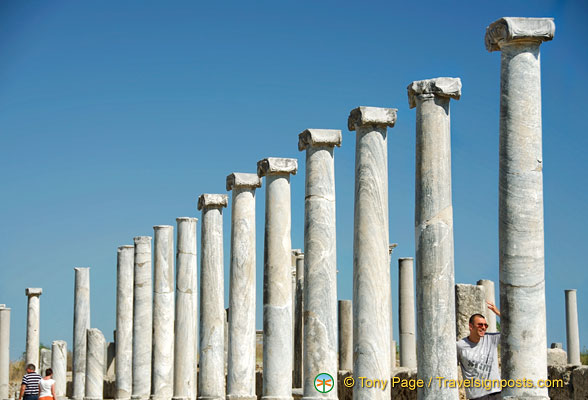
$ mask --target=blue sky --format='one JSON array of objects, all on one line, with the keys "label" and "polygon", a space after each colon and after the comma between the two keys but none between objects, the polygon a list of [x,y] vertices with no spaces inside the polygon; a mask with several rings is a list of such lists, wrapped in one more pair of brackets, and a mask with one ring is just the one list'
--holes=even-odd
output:
[{"label": "blue sky", "polygon": [[[584,254],[588,179],[584,173],[588,143],[585,120],[588,55],[586,48],[588,6],[581,1],[477,2],[439,1],[403,2],[287,1],[281,2],[27,1],[8,0],[0,3],[0,177],[2,183],[0,245],[0,302],[11,306],[11,359],[17,359],[25,348],[26,316],[25,287],[41,287],[41,342],[48,344],[59,338],[72,343],[74,266],[91,266],[91,325],[102,330],[109,341],[115,326],[116,249],[140,235],[153,235],[153,225],[174,224],[177,216],[200,216],[195,205],[200,193],[225,193],[225,177],[232,172],[254,172],[257,160],[270,156],[299,158],[299,173],[292,178],[292,248],[303,247],[304,154],[297,150],[297,134],[308,128],[343,129],[343,146],[335,150],[337,203],[338,297],[345,300],[352,297],[353,188],[355,134],[346,130],[348,111],[360,105],[398,108],[398,122],[388,133],[390,241],[398,243],[391,268],[395,335],[397,339],[397,257],[414,256],[414,203],[415,111],[408,108],[406,87],[411,81],[442,76],[461,77],[463,85],[462,100],[452,102],[452,168],[455,240],[455,274],[457,283],[473,283],[482,278],[498,281],[498,126],[500,53],[488,53],[484,47],[485,27],[502,16],[554,16],[556,28],[555,40],[542,45],[543,134],[547,327],[548,342],[565,342],[564,289],[578,288],[581,348],[588,347],[587,297],[588,263]],[[264,187],[257,195],[257,326],[261,328]],[[230,207],[224,211],[226,300],[228,306]]]}]

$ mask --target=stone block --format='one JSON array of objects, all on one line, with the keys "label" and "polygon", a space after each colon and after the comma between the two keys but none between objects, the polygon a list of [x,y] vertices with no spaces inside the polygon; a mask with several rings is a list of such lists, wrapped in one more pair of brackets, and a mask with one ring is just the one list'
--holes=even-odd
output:
[{"label": "stone block", "polygon": [[567,356],[566,352],[562,349],[558,348],[551,348],[547,350],[547,366],[567,366]]},{"label": "stone block", "polygon": [[588,399],[588,366],[584,365],[573,369],[571,375],[571,381],[573,389],[573,399],[576,400],[584,399]]},{"label": "stone block", "polygon": [[459,340],[469,335],[469,320],[472,315],[478,313],[484,315],[486,315],[485,295],[483,286],[479,285],[463,284],[455,284],[455,291],[456,323],[456,340]]}]

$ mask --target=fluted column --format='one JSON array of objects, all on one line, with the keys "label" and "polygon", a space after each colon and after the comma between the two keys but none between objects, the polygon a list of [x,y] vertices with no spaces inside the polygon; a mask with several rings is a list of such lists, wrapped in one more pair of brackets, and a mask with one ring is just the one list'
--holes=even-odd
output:
[{"label": "fluted column", "polygon": [[578,315],[577,308],[576,289],[571,289],[565,291],[566,328],[567,350],[568,364],[575,365],[581,365],[580,350],[579,336]]},{"label": "fluted column", "polygon": [[9,386],[10,364],[9,346],[10,344],[10,317],[11,309],[0,303],[0,400],[5,400],[9,398]]},{"label": "fluted column", "polygon": [[339,346],[339,370],[343,370],[352,372],[353,368],[353,325],[352,300],[338,300],[338,318],[339,330],[338,334]]},{"label": "fluted column", "polygon": [[95,328],[87,329],[87,347],[86,368],[85,391],[85,395],[84,400],[103,400],[104,369],[105,357],[105,340],[101,331]]},{"label": "fluted column", "polygon": [[257,162],[257,173],[259,177],[266,177],[264,259],[263,352],[263,386],[262,399],[267,400],[290,400],[292,396],[292,314],[291,305],[292,301],[291,286],[291,218],[290,174],[295,174],[297,170],[297,160],[286,158],[267,158]]},{"label": "fluted column", "polygon": [[415,323],[414,298],[414,282],[413,261],[412,257],[398,259],[399,271],[398,287],[399,289],[399,316],[400,350],[400,367],[417,368],[416,346]]},{"label": "fluted column", "polygon": [[229,306],[229,335],[227,389],[227,400],[256,400],[255,383],[255,363],[256,359],[255,332],[256,263],[255,248],[256,241],[255,228],[255,190],[261,186],[261,180],[256,174],[248,173],[231,173],[226,180],[226,190],[232,191],[230,281]]},{"label": "fluted column", "polygon": [[170,400],[173,394],[173,383],[174,329],[174,259],[173,236],[173,227],[166,225],[154,226],[153,266],[154,270],[153,319],[152,368],[151,400]]},{"label": "fluted column", "polygon": [[120,246],[117,251],[117,297],[115,343],[116,341],[115,374],[115,398],[118,400],[126,400],[130,399],[132,391],[132,357],[133,335],[133,307],[134,275],[134,246],[130,245]]},{"label": "fluted column", "polygon": [[194,343],[196,339],[196,307],[196,287],[197,251],[196,232],[197,218],[181,217],[176,219],[177,225],[176,281],[175,330],[174,359],[174,385],[173,400],[180,400],[194,399],[196,391],[196,356]]},{"label": "fluted column", "polygon": [[85,394],[86,364],[87,340],[87,331],[90,327],[90,268],[75,267],[74,310],[73,344],[72,365],[72,400],[82,400]]},{"label": "fluted column", "polygon": [[198,398],[204,400],[217,400],[224,399],[226,395],[225,384],[224,351],[224,328],[226,317],[224,305],[224,277],[223,254],[223,233],[222,210],[228,203],[228,196],[224,194],[202,194],[198,200],[198,210],[202,210],[201,224],[201,269],[200,292],[200,355],[199,359],[200,371]]},{"label": "fluted column", "polygon": [[304,254],[299,250],[293,250],[296,260],[296,286],[295,307],[293,311],[294,316],[294,353],[293,357],[294,361],[293,382],[293,387],[298,388],[302,387],[303,371],[303,333],[304,320],[303,316],[304,292]]},{"label": "fluted column", "polygon": [[485,40],[488,51],[501,50],[499,189],[499,247],[501,326],[501,377],[508,380],[527,379],[536,383],[534,388],[502,388],[502,398],[548,397],[548,388],[539,388],[536,381],[547,378],[546,331],[543,206],[541,100],[540,63],[540,46],[542,42],[553,38],[555,27],[552,18],[500,18],[487,28]]},{"label": "fluted column", "polygon": [[[355,376],[364,376],[373,379],[390,380],[391,340],[391,300],[388,221],[388,176],[387,153],[387,127],[393,127],[396,120],[396,109],[369,107],[359,107],[351,111],[348,122],[349,131],[356,131],[355,176],[353,278],[354,365],[353,370]],[[353,391],[353,399],[390,399],[390,384],[384,390],[375,390],[355,384]],[[378,315],[378,318],[367,318],[368,315]]]},{"label": "fluted column", "polygon": [[42,288],[28,288],[24,291],[28,298],[27,313],[26,349],[26,364],[34,364],[37,369],[40,367],[39,360],[39,350],[40,342],[39,338],[40,322],[40,296],[42,293]]},{"label": "fluted column", "polygon": [[[476,284],[484,287],[484,291],[485,301],[496,305],[495,294],[495,286],[493,281],[489,280],[478,280]],[[496,316],[493,312],[489,311],[485,304],[484,308],[485,312],[482,314],[484,315],[488,325],[486,332],[491,333],[497,332],[496,325]]]},{"label": "fluted column", "polygon": [[[417,291],[417,346],[418,378],[428,382],[431,377],[444,377],[448,379],[457,379],[455,335],[454,257],[453,250],[453,219],[451,185],[450,121],[449,104],[451,98],[459,99],[461,92],[461,81],[457,78],[438,78],[412,82],[408,87],[409,106],[416,109],[415,232]],[[418,391],[418,399],[458,399],[458,388],[446,388],[439,385],[427,385]]]},{"label": "fluted column", "polygon": [[62,400],[66,399],[67,366],[67,345],[65,341],[61,340],[52,341],[51,363],[51,367],[53,371],[53,378],[55,381],[55,390],[56,400]]},{"label": "fluted column", "polygon": [[133,342],[132,365],[132,393],[131,398],[135,400],[145,400],[149,398],[151,386],[152,330],[153,325],[152,304],[152,281],[151,236],[134,237],[134,280],[133,303]]},{"label": "fluted column", "polygon": [[[338,353],[337,324],[337,282],[335,190],[334,147],[341,145],[341,130],[308,129],[299,134],[298,149],[306,152],[305,204],[304,243],[305,255],[304,259],[305,267],[304,313],[305,317],[304,330],[304,370],[303,399],[327,398],[337,399]],[[325,393],[318,392],[313,381],[319,373],[326,373],[333,377],[331,389]]]}]

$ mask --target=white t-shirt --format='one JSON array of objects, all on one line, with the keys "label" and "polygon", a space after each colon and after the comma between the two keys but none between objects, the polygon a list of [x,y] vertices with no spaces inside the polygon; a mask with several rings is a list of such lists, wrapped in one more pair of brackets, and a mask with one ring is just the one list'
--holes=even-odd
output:
[{"label": "white t-shirt", "polygon": [[51,387],[52,387],[56,380],[52,379],[41,379],[39,382],[40,390],[39,397],[52,397]]},{"label": "white t-shirt", "polygon": [[[457,342],[457,353],[464,380],[484,381],[487,380],[500,380],[500,374],[498,368],[498,364],[497,347],[500,341],[500,333],[486,333],[478,343],[473,343],[466,337]],[[475,399],[493,393],[501,391],[500,385],[487,388],[483,387],[465,387],[467,399]]]}]

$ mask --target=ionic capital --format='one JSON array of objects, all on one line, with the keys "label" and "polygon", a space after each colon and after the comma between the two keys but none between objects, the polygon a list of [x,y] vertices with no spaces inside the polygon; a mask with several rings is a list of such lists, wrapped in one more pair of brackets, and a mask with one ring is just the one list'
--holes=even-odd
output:
[{"label": "ionic capital", "polygon": [[356,131],[356,126],[373,125],[382,125],[390,127],[393,127],[397,118],[397,109],[391,108],[367,107],[361,106],[352,110],[348,118],[348,129],[351,131]]},{"label": "ionic capital", "polygon": [[553,39],[555,31],[555,25],[552,18],[533,18],[511,17],[504,17],[490,24],[486,29],[485,42],[486,49],[491,52],[501,50],[502,45],[507,45],[513,42],[538,42],[549,41]]},{"label": "ionic capital", "polygon": [[262,183],[260,178],[257,174],[251,173],[236,173],[232,173],[226,177],[226,190],[230,191],[236,188],[257,188],[261,187]]},{"label": "ionic capital", "polygon": [[267,175],[280,174],[296,174],[297,170],[297,160],[290,158],[278,158],[270,157],[258,161],[257,166],[257,176],[262,177]]},{"label": "ionic capital", "polygon": [[340,148],[342,140],[341,130],[321,129],[308,129],[299,134],[299,138],[298,147],[300,151],[302,151],[310,147],[317,146],[327,146],[332,147],[336,146]]},{"label": "ionic capital", "polygon": [[42,288],[26,288],[25,291],[25,293],[27,297],[36,296],[40,296],[42,293]]},{"label": "ionic capital", "polygon": [[199,196],[197,207],[199,211],[205,208],[209,208],[213,207],[222,208],[228,206],[228,195],[224,194],[203,194]]},{"label": "ionic capital", "polygon": [[409,103],[409,108],[413,108],[416,107],[416,100],[419,95],[428,94],[441,97],[451,98],[459,100],[461,95],[461,87],[462,87],[460,78],[439,77],[438,78],[416,81],[413,82],[407,87]]},{"label": "ionic capital", "polygon": [[134,243],[135,245],[139,244],[150,243],[152,238],[151,236],[137,236],[139,237],[134,237]]}]

